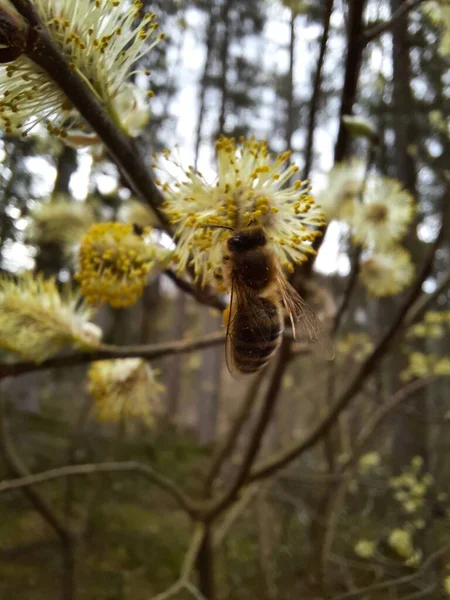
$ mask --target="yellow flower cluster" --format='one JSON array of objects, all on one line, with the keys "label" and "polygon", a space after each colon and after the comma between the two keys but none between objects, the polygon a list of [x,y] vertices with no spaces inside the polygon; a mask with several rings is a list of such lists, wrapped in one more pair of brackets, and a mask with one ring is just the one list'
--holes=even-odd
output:
[{"label": "yellow flower cluster", "polygon": [[445,311],[428,311],[422,321],[409,328],[408,333],[408,337],[415,338],[425,338],[440,339],[447,333],[450,326],[450,310]]},{"label": "yellow flower cluster", "polygon": [[412,197],[397,180],[374,173],[365,176],[365,163],[354,158],[338,164],[329,172],[327,189],[318,195],[318,203],[323,206],[329,220],[334,218],[345,220],[350,227],[353,241],[362,246],[366,253],[361,262],[360,280],[371,294],[380,297],[398,294],[412,281],[414,270],[410,254],[398,244],[406,234],[415,214],[414,202]]},{"label": "yellow flower cluster", "polygon": [[396,553],[400,558],[404,560],[405,565],[413,567],[417,567],[420,563],[422,559],[422,550],[416,550],[413,543],[412,530],[404,528],[395,528],[390,533],[387,540],[389,545]]},{"label": "yellow flower cluster", "polygon": [[424,3],[423,10],[434,23],[441,27],[441,34],[439,51],[444,57],[450,54],[450,6],[445,1],[439,0],[433,0]]},{"label": "yellow flower cluster", "polygon": [[63,196],[54,198],[49,202],[43,202],[36,205],[30,212],[31,221],[28,230],[28,235],[30,240],[35,243],[56,243],[67,247],[78,243],[80,239],[92,224],[94,221],[94,215],[92,207],[83,202],[72,201]]},{"label": "yellow flower cluster", "polygon": [[394,490],[394,497],[396,501],[400,503],[404,511],[409,514],[414,514],[420,511],[425,505],[425,498],[428,491],[434,484],[434,479],[430,473],[421,475],[423,463],[423,459],[419,456],[412,459],[410,467],[406,469],[399,475],[392,478],[389,482],[390,487]]},{"label": "yellow flower cluster", "polygon": [[351,332],[337,342],[337,349],[338,355],[350,356],[353,361],[361,362],[373,351],[373,343],[367,333]]},{"label": "yellow flower cluster", "polygon": [[317,202],[324,210],[328,220],[337,219],[347,219],[353,214],[354,208],[360,197],[363,191],[364,186],[365,162],[359,159],[353,158],[339,163],[338,163],[328,172],[326,188],[317,196]]},{"label": "yellow flower cluster", "polygon": [[376,543],[370,540],[365,539],[361,539],[354,545],[354,550],[355,554],[361,558],[367,559],[373,557],[376,551],[376,547],[377,547]]},{"label": "yellow flower cluster", "polygon": [[390,296],[398,294],[408,285],[412,282],[414,275],[414,266],[411,260],[410,254],[400,246],[393,246],[387,251],[374,253],[368,258],[361,261],[360,280],[372,296],[381,297]]},{"label": "yellow flower cluster", "polygon": [[450,597],[450,575],[449,575],[445,577],[443,581],[443,589],[446,595]]},{"label": "yellow flower cluster", "polygon": [[163,264],[171,254],[150,241],[149,236],[151,232],[151,228],[138,229],[131,224],[115,223],[95,223],[82,239],[79,254],[79,269],[75,277],[80,283],[82,293],[91,304],[109,303],[112,307],[121,307],[133,305],[142,294],[150,273]]},{"label": "yellow flower cluster", "polygon": [[[289,270],[293,270],[292,263],[302,263],[313,252],[312,241],[322,233],[317,229],[324,225],[323,214],[310,195],[308,185],[300,180],[290,181],[298,174],[299,168],[295,165],[287,165],[291,153],[285,152],[273,159],[268,155],[267,142],[241,138],[238,145],[234,139],[221,136],[216,143],[218,176],[215,183],[209,183],[191,167],[184,174],[185,179],[172,185],[159,183],[165,193],[166,200],[163,207],[169,220],[175,227],[177,249],[173,258],[179,272],[191,266],[200,284],[213,283],[213,271],[222,264],[222,244],[231,233],[223,228],[239,229],[258,224],[263,228],[272,249],[281,264]],[[164,157],[169,158],[170,154],[166,152]]]},{"label": "yellow flower cluster", "polygon": [[150,367],[147,362],[139,358],[99,361],[92,364],[88,372],[88,389],[94,399],[97,417],[102,421],[117,422],[126,417],[135,417],[141,419],[148,424],[152,424],[154,411],[164,387],[155,379],[155,373]]},{"label": "yellow flower cluster", "polygon": [[375,469],[379,466],[381,462],[381,458],[378,452],[372,451],[361,456],[358,462],[358,468],[359,472],[363,475],[367,475],[371,471]]},{"label": "yellow flower cluster", "polygon": [[434,376],[450,376],[450,356],[446,356],[442,357],[435,354],[428,354],[416,351],[409,354],[409,365],[402,371],[400,376],[403,381],[408,381],[415,378],[422,378]]},{"label": "yellow flower cluster", "polygon": [[412,196],[403,188],[400,182],[394,179],[376,174],[372,174],[368,176],[364,190],[363,201],[355,203],[353,212],[349,220],[355,242],[372,251],[379,252],[390,249],[404,237],[415,214],[415,210]]},{"label": "yellow flower cluster", "polygon": [[0,277],[0,347],[17,353],[27,359],[40,362],[53,355],[69,344],[86,349],[95,349],[99,345],[102,333],[98,327],[89,321],[92,311],[81,301],[80,296],[67,288],[60,291],[54,279],[45,280],[43,276],[27,273],[15,279],[5,276]]}]

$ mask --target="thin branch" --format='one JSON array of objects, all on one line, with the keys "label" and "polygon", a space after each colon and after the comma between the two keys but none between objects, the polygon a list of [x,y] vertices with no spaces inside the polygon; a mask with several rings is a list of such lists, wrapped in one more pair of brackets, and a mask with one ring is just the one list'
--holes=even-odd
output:
[{"label": "thin branch", "polygon": [[[2,396],[0,399],[0,446],[7,468],[17,479],[10,481],[0,483],[0,493],[4,484],[11,484],[15,481],[23,481],[30,478],[30,476],[26,467],[18,455],[14,447],[7,428],[5,412],[5,401]],[[34,489],[30,487],[34,482],[31,482],[24,491],[24,493],[38,512],[47,523],[55,532],[61,540],[67,540],[69,537],[69,533],[60,517],[55,513],[45,499]],[[16,486],[20,488],[25,486]]]},{"label": "thin branch", "polygon": [[208,288],[204,289],[200,288],[181,278],[175,273],[169,269],[164,271],[165,275],[171,279],[179,289],[196,299],[199,303],[216,308],[220,311],[223,311],[227,306],[227,302],[218,295],[212,293]]},{"label": "thin branch", "polygon": [[214,333],[195,340],[182,340],[159,344],[128,346],[111,346],[103,345],[101,350],[90,352],[84,352],[51,358],[38,364],[31,361],[23,361],[12,363],[0,363],[0,380],[7,377],[14,377],[27,373],[51,368],[70,367],[101,360],[134,357],[139,357],[149,360],[159,358],[170,355],[186,353],[222,344],[225,339],[224,333]]},{"label": "thin branch", "polygon": [[0,482],[0,493],[17,489],[26,488],[49,481],[69,476],[80,475],[90,475],[96,473],[133,472],[141,474],[164,490],[176,501],[178,505],[192,516],[197,516],[200,509],[200,505],[186,495],[176,483],[153,469],[149,466],[135,461],[121,461],[118,462],[93,463],[65,466],[34,474],[24,474],[19,478]]},{"label": "thin branch", "polygon": [[[61,550],[62,567],[61,586],[61,596],[62,600],[73,600],[75,589],[75,582],[74,573],[75,561],[72,535],[70,530],[66,527],[62,519],[54,511],[43,496],[38,491],[31,487],[27,487],[23,491],[24,496],[28,499],[37,512],[41,517],[54,531],[59,539]],[[5,407],[5,401],[2,395],[0,398],[0,448],[2,451],[7,468],[11,473],[17,477],[26,478],[29,474],[25,465],[17,453],[12,441],[6,424]]]},{"label": "thin branch", "polygon": [[328,0],[324,9],[323,30],[320,43],[319,55],[314,76],[313,89],[311,99],[309,104],[310,108],[308,119],[307,135],[305,147],[305,163],[302,175],[303,179],[308,179],[312,165],[314,145],[314,136],[316,127],[316,119],[321,92],[322,78],[322,73],[329,34],[331,16],[333,8],[334,0]]},{"label": "thin branch", "polygon": [[254,460],[258,453],[267,427],[274,410],[276,403],[286,365],[289,361],[291,350],[291,340],[284,338],[279,351],[275,367],[255,428],[250,436],[250,440],[246,450],[242,461],[234,480],[229,489],[225,491],[223,495],[216,500],[213,500],[210,507],[206,512],[204,519],[211,521],[232,503],[237,496],[241,487],[247,479]]},{"label": "thin branch", "polygon": [[420,294],[424,280],[428,277],[432,268],[436,251],[446,230],[447,212],[444,212],[440,232],[431,248],[419,275],[416,279],[387,332],[383,336],[372,353],[363,364],[358,372],[348,386],[340,395],[327,415],[302,442],[298,442],[288,449],[281,452],[264,463],[256,466],[249,478],[252,481],[268,476],[290,463],[304,452],[318,443],[321,439],[333,426],[340,413],[348,406],[358,392],[365,381],[372,374],[382,358],[392,345],[399,335],[405,328],[405,319],[407,314]]},{"label": "thin branch", "polygon": [[423,576],[429,568],[433,566],[436,561],[442,556],[446,554],[450,548],[450,544],[446,544],[427,558],[416,572],[412,574],[383,582],[378,583],[339,595],[334,597],[333,600],[347,600],[348,598],[361,597],[367,594],[384,590],[395,586],[408,584]]},{"label": "thin branch", "polygon": [[196,559],[203,541],[205,530],[203,525],[198,524],[195,529],[188,549],[185,556],[179,579],[164,592],[152,597],[151,600],[167,600],[187,588],[192,593],[192,589],[189,583],[189,579],[195,564]]},{"label": "thin branch", "polygon": [[265,375],[265,370],[261,370],[249,385],[246,395],[242,403],[239,411],[224,440],[213,457],[211,466],[205,482],[205,489],[208,494],[213,485],[215,480],[219,474],[224,462],[229,456],[234,448],[241,432],[250,415],[257,398],[258,391]]},{"label": "thin branch", "polygon": [[411,325],[422,317],[428,309],[435,301],[450,285],[450,274],[442,279],[440,283],[438,283],[435,290],[430,294],[425,293],[420,297],[418,299],[408,312],[405,319],[405,326],[407,327]]},{"label": "thin branch", "polygon": [[226,515],[220,527],[217,531],[214,537],[213,544],[214,550],[220,547],[232,526],[239,517],[246,509],[260,488],[257,484],[246,488],[238,502],[235,503]]},{"label": "thin branch", "polygon": [[128,137],[118,128],[92,93],[88,86],[67,61],[54,42],[32,3],[28,0],[13,0],[12,2],[16,8],[29,22],[35,29],[37,38],[33,50],[27,54],[30,59],[47,72],[60,88],[86,121],[99,136],[136,193],[152,208],[159,220],[160,224],[165,230],[169,230],[167,222],[159,208],[163,200],[163,195],[154,183],[148,166],[140,154],[134,141]]},{"label": "thin branch", "polygon": [[405,0],[401,6],[393,13],[388,21],[371,26],[369,26],[363,34],[363,43],[367,44],[379,36],[393,27],[399,19],[400,19],[413,9],[418,7],[425,0]]},{"label": "thin branch", "polygon": [[350,137],[349,131],[343,122],[343,116],[352,114],[357,95],[357,88],[362,61],[364,46],[361,42],[361,35],[363,27],[363,16],[366,3],[366,0],[351,0],[349,10],[348,36],[346,53],[344,82],[341,95],[341,99],[339,119],[339,129],[335,147],[334,158],[335,162],[341,161],[345,158],[348,148]]},{"label": "thin branch", "polygon": [[322,579],[322,592],[325,598],[329,596],[325,587],[326,583],[327,565],[334,540],[341,505],[345,497],[347,480],[350,474],[347,473],[352,465],[354,465],[362,453],[367,443],[381,424],[392,411],[407,399],[416,391],[435,381],[438,377],[431,377],[426,379],[415,380],[406,385],[396,392],[388,401],[375,411],[363,425],[350,457],[341,465],[333,475],[337,476],[337,484],[332,486],[327,497],[324,512],[327,516],[323,535],[324,537],[320,555],[320,571]]}]

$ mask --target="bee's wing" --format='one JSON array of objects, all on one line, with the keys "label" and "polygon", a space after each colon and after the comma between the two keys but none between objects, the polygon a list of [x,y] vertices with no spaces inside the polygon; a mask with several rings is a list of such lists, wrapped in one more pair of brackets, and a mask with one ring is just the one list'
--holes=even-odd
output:
[{"label": "bee's wing", "polygon": [[226,338],[226,354],[226,362],[228,370],[232,374],[236,372],[232,349],[233,337],[233,323],[237,308],[238,299],[236,292],[236,283],[234,278],[232,278],[231,283],[231,290],[230,303],[228,309],[228,316]]},{"label": "bee's wing", "polygon": [[332,360],[335,356],[333,345],[322,323],[308,304],[288,281],[281,271],[277,276],[278,289],[281,300],[288,314],[292,327],[294,339],[299,342],[307,344],[317,344],[317,348],[327,359]]}]

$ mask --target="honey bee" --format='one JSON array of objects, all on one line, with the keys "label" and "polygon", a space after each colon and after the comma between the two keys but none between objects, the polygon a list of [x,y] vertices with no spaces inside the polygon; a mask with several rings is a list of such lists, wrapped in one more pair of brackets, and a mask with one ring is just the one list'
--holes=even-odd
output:
[{"label": "honey bee", "polygon": [[255,373],[265,366],[276,352],[280,344],[284,328],[284,317],[286,312],[291,320],[294,336],[297,340],[300,333],[304,341],[311,343],[318,341],[321,335],[322,324],[308,305],[288,282],[274,253],[268,247],[266,236],[261,226],[251,226],[237,231],[226,241],[221,276],[231,293],[230,304],[224,316],[227,321],[226,350],[227,365],[230,372]]}]

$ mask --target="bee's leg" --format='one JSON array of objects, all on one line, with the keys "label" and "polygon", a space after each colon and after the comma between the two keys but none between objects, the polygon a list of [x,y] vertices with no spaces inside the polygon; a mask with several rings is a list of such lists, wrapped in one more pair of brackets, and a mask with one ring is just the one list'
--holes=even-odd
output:
[{"label": "bee's leg", "polygon": [[213,275],[213,276],[219,283],[223,283],[224,279],[223,276],[223,272],[221,267],[218,267],[214,270]]}]

